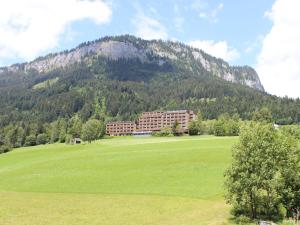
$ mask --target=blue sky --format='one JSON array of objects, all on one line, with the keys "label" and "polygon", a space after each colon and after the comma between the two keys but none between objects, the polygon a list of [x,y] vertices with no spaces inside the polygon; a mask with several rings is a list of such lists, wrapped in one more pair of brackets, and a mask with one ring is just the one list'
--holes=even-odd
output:
[{"label": "blue sky", "polygon": [[[71,48],[84,41],[96,39],[103,36],[110,35],[128,34],[138,35],[134,21],[141,10],[145,17],[153,18],[161,23],[165,28],[167,35],[167,39],[176,40],[187,43],[196,40],[203,40],[226,41],[230,47],[235,49],[239,52],[240,56],[231,62],[232,64],[243,65],[241,64],[255,65],[256,61],[256,57],[261,47],[261,42],[260,38],[268,32],[272,25],[271,21],[267,19],[264,15],[266,11],[270,10],[274,2],[273,0],[262,0],[240,1],[226,0],[222,1],[216,0],[205,1],[185,0],[157,0],[149,1],[137,0],[133,1],[125,0],[116,0],[112,2],[112,7],[113,15],[109,24],[101,25],[97,25],[91,20],[87,19],[83,21],[75,22],[70,26],[74,33],[72,41],[61,41],[61,44],[54,50],[61,50],[65,48]],[[201,13],[209,14],[216,10],[221,3],[224,6],[214,15],[200,16]],[[200,5],[197,9],[196,4]],[[180,24],[175,25],[176,22]]]},{"label": "blue sky", "polygon": [[224,59],[232,65],[251,65],[258,71],[262,81],[268,92],[282,96],[300,97],[298,89],[300,85],[300,67],[298,63],[300,59],[300,32],[298,32],[300,25],[300,17],[297,11],[300,7],[299,0],[250,0],[246,1],[228,0],[155,0],[149,1],[139,0],[23,0],[6,0],[1,2],[0,15],[0,65],[4,66],[20,62],[29,61],[41,55],[72,48],[83,42],[110,35],[132,34],[147,39],[161,39],[179,41],[200,48],[213,55]]}]

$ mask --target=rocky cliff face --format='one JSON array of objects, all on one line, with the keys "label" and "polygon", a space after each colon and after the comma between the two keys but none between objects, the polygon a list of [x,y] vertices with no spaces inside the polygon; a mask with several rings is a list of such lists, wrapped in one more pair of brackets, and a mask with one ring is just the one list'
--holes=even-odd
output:
[{"label": "rocky cliff face", "polygon": [[199,71],[193,71],[195,67],[204,69],[208,73],[230,82],[239,83],[261,91],[265,91],[256,72],[253,68],[247,66],[239,67],[232,67],[226,62],[221,59],[216,58],[207,54],[201,50],[190,47],[181,43],[175,42],[151,41],[147,41],[130,36],[119,36],[117,37],[110,37],[87,43],[82,44],[71,50],[55,54],[51,54],[45,57],[39,58],[29,63],[14,65],[7,68],[1,68],[0,71],[10,71],[15,72],[19,70],[26,72],[32,70],[34,70],[40,73],[47,72],[60,67],[64,67],[82,61],[92,60],[92,56],[100,56],[108,58],[112,60],[117,60],[121,58],[128,58],[126,59],[136,58],[143,62],[154,62],[162,66],[167,61],[178,64],[183,65],[184,69],[187,73],[190,72],[196,73]]}]

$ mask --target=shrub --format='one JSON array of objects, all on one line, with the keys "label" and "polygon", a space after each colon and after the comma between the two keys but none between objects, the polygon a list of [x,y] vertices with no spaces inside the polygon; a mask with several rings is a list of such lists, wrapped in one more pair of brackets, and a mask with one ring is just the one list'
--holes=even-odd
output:
[{"label": "shrub", "polygon": [[243,215],[240,216],[235,219],[235,222],[238,224],[242,224],[243,225],[248,224],[252,222],[250,218]]},{"label": "shrub", "polygon": [[278,218],[276,219],[281,220],[282,220],[286,217],[287,213],[287,211],[283,204],[281,203],[280,203],[277,208],[278,214]]},{"label": "shrub", "polygon": [[39,134],[36,139],[36,144],[39,145],[48,143],[48,138],[46,134]]},{"label": "shrub", "polygon": [[5,145],[1,145],[0,148],[0,154],[8,152],[11,150],[11,146],[7,145],[3,144]]},{"label": "shrub", "polygon": [[189,125],[189,135],[192,135],[190,136],[194,135],[198,135],[199,131],[199,129],[197,125],[197,122],[195,121],[191,121],[191,123]]},{"label": "shrub", "polygon": [[36,145],[36,139],[35,135],[29,135],[31,136],[27,136],[25,140],[25,146],[32,146]]},{"label": "shrub", "polygon": [[154,132],[153,131],[152,136],[159,137],[173,136],[172,129],[168,127],[164,128],[160,131],[158,132]]}]

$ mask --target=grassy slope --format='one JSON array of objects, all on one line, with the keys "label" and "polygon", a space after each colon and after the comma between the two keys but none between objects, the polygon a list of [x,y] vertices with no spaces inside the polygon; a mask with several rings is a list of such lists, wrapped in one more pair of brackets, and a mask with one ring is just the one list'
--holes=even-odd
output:
[{"label": "grassy slope", "polygon": [[195,137],[182,137],[178,138],[118,138],[102,140],[90,145],[67,146],[62,144],[49,145],[17,150],[0,156],[0,225],[16,224],[20,225],[55,224],[154,224],[222,224],[228,216],[228,208],[223,201],[223,173],[230,160],[230,148],[236,142],[237,138]]}]

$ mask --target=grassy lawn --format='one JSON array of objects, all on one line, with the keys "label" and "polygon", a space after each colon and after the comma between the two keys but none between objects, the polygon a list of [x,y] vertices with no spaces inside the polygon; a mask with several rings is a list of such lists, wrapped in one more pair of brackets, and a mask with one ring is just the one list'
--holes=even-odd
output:
[{"label": "grassy lawn", "polygon": [[223,174],[230,162],[230,149],[238,138],[221,138],[205,136],[201,137],[143,138],[126,137],[101,140],[92,144],[70,146],[62,144],[47,145],[20,149],[0,156],[0,225],[32,225],[65,224],[71,225],[84,224],[104,224],[108,225],[125,224],[161,224],[165,225],[188,224],[225,224],[229,216],[229,207],[224,203],[223,194]]}]

